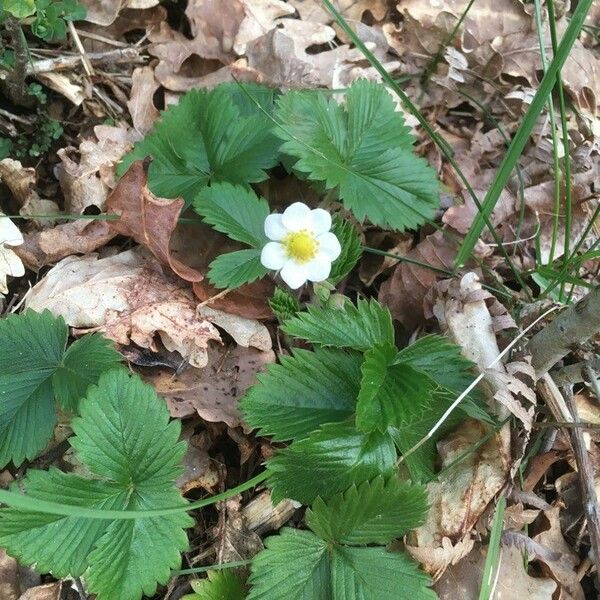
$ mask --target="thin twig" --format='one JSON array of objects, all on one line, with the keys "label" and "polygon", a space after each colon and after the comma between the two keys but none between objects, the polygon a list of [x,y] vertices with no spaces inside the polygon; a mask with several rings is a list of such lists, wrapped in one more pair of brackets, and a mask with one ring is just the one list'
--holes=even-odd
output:
[{"label": "thin twig", "polygon": [[78,33],[74,26],[73,22],[69,20],[68,25],[69,31],[72,37],[76,47],[79,53],[85,70],[87,75],[91,77],[95,74],[94,69],[87,55],[85,48],[84,48]]},{"label": "thin twig", "polygon": [[[28,64],[27,69],[27,74],[30,75],[47,72],[52,72],[62,70],[70,70],[77,69],[81,63],[82,59],[78,53],[73,55],[63,55],[53,58],[45,59],[41,59]],[[87,53],[86,56],[91,65],[100,65],[107,64],[111,65],[121,63],[143,62],[138,49],[133,47],[129,47],[121,49],[111,50],[105,52]]]},{"label": "thin twig", "polygon": [[[596,566],[596,589],[600,593],[600,514],[595,487],[594,475],[583,435],[583,431],[579,428],[573,428],[570,433],[576,461],[583,501],[583,506],[588,525],[588,531],[592,548],[592,557]],[[575,423],[579,422],[577,407],[570,394],[568,393],[563,395],[566,403],[570,410]]]},{"label": "thin twig", "polygon": [[597,374],[592,366],[591,362],[588,362],[585,367],[587,378],[591,386],[597,401],[600,402],[600,383]]},{"label": "thin twig", "polygon": [[587,365],[589,365],[593,371],[600,370],[600,357],[597,357],[589,361],[572,364],[551,372],[553,378],[557,384],[557,385],[562,386],[579,383],[586,380],[585,370]]}]

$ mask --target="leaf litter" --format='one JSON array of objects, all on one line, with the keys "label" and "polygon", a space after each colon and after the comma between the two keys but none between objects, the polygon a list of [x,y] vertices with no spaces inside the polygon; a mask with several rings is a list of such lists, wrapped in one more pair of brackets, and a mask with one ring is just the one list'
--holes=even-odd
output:
[{"label": "leaf litter", "polygon": [[[141,41],[146,63],[118,65],[116,75],[100,66],[101,78],[88,80],[79,70],[37,76],[56,92],[57,110],[78,120],[43,165],[6,159],[0,162],[0,202],[5,214],[52,216],[13,222],[22,229],[23,240],[1,240],[0,253],[0,291],[29,307],[62,315],[76,336],[92,329],[115,341],[126,357],[144,351],[159,363],[168,356],[177,368],[131,365],[164,399],[172,417],[185,421],[186,471],[179,483],[184,492],[217,492],[245,480],[248,465],[255,467],[275,452],[269,441],[252,438],[237,405],[260,371],[287,352],[287,342],[276,329],[268,301],[275,286],[265,279],[221,295],[205,278],[210,259],[231,248],[207,228],[185,232],[183,200],[157,198],[146,186],[145,166],[139,161],[119,180],[114,168],[135,142],[152,129],[164,107],[177,103],[183,92],[229,81],[256,82],[283,88],[345,88],[358,79],[382,80],[319,1],[235,0],[226,5],[210,0],[189,0],[186,6],[159,6],[155,0],[85,0],[88,21],[81,23],[83,46],[89,54]],[[525,450],[544,412],[539,408],[527,354],[487,369],[520,323],[515,305],[524,295],[494,296],[481,288],[481,280],[496,286],[510,281],[510,273],[489,233],[484,233],[469,264],[455,278],[450,277],[457,248],[477,213],[466,189],[417,127],[417,151],[428,158],[449,194],[437,232],[427,226],[402,238],[385,239],[381,230],[360,232],[376,248],[406,257],[409,262],[364,255],[357,272],[342,282],[346,294],[375,296],[390,309],[406,341],[426,332],[443,331],[485,373],[481,390],[492,413],[515,422],[495,430],[479,421],[466,420],[437,443],[437,466],[443,474],[427,486],[431,508],[426,522],[405,537],[405,547],[437,581],[434,587],[440,598],[476,597],[483,574],[489,528],[489,511],[498,495],[507,492],[522,464],[536,481],[530,490],[547,506],[533,510],[517,502],[507,508],[496,594],[537,599],[587,597],[590,564],[577,494],[575,467],[564,430],[554,426],[555,437],[539,456],[528,457]],[[531,6],[507,1],[474,3],[450,44],[434,59],[467,6],[467,1],[405,1],[396,6],[379,0],[343,1],[336,7],[391,74],[407,78],[405,90],[455,152],[455,157],[480,198],[486,194],[507,145],[539,84],[542,65]],[[550,235],[555,217],[551,130],[547,117],[536,128],[519,163],[521,179],[513,176],[490,218],[520,267],[528,269],[564,254],[565,219],[559,214],[557,244]],[[596,12],[592,9],[585,34],[577,41],[562,72],[566,93],[575,110],[566,127],[573,172],[572,244],[584,230],[598,203],[600,69]],[[286,500],[273,508],[267,492],[258,490],[255,496],[224,502],[204,531],[194,531],[202,541],[187,557],[191,565],[250,558],[262,548],[262,534],[294,522],[294,505]],[[58,598],[61,583],[34,586],[25,592],[12,574],[15,600]],[[582,421],[600,422],[597,406],[582,388],[575,397]],[[82,220],[57,223],[57,211],[72,215],[119,214],[120,220]],[[597,435],[593,430],[588,441],[600,487]],[[561,9],[557,25],[559,37],[568,23],[568,9]],[[545,51],[551,55],[549,27],[544,21]],[[250,508],[261,501],[259,524]],[[581,278],[594,281],[582,265]],[[465,460],[453,462],[474,447]]]}]

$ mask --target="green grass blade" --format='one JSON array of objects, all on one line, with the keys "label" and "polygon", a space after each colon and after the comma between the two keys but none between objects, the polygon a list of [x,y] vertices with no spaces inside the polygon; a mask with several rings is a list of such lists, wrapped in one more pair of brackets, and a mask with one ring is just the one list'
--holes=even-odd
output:
[{"label": "green grass blade", "polygon": [[506,505],[506,499],[504,495],[499,497],[493,521],[483,573],[479,596],[479,600],[490,600],[493,591],[496,575],[500,566],[500,547],[504,513]]},{"label": "green grass blade", "polygon": [[270,471],[265,471],[242,484],[220,494],[182,506],[168,507],[161,509],[145,510],[110,510],[94,509],[41,500],[19,493],[4,490],[0,490],[0,503],[16,508],[40,513],[94,519],[124,520],[165,516],[198,509],[232,497],[257,485],[263,481],[270,475]]},{"label": "green grass blade", "polygon": [[[473,252],[474,247],[502,192],[516,163],[524,148],[555,83],[558,74],[564,65],[571,49],[580,32],[593,0],[582,0],[575,10],[554,57],[546,72],[529,108],[499,168],[495,178],[482,203],[482,207],[470,228],[456,258],[455,265],[464,265]],[[329,0],[323,0],[326,4]]]}]

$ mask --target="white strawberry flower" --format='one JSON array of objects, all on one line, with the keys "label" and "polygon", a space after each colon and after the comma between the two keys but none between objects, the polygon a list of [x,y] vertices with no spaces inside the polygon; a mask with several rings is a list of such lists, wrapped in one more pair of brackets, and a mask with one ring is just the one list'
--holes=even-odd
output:
[{"label": "white strawberry flower", "polygon": [[20,277],[25,274],[25,270],[20,258],[7,246],[15,246],[22,245],[24,241],[22,234],[10,219],[6,217],[0,211],[0,297],[8,292],[7,283],[7,276]]},{"label": "white strawberry flower", "polygon": [[261,262],[266,268],[279,271],[284,282],[292,289],[299,289],[306,281],[319,282],[326,280],[330,276],[332,262],[338,258],[341,252],[341,245],[334,233],[330,231],[332,223],[331,215],[323,208],[311,209],[303,203],[297,202],[291,205],[281,214],[277,213],[269,215],[265,220],[264,229],[266,235],[271,241],[264,246],[261,253]]}]

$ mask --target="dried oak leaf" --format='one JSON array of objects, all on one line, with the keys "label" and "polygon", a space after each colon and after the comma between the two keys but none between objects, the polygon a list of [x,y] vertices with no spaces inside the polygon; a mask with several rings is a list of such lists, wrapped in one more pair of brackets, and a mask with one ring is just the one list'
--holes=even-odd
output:
[{"label": "dried oak leaf", "polygon": [[241,415],[238,409],[238,402],[248,388],[256,382],[256,375],[268,364],[275,362],[275,355],[272,350],[265,351],[237,346],[232,348],[212,345],[208,349],[208,364],[203,368],[188,368],[174,376],[170,370],[160,370],[144,371],[143,378],[154,386],[158,394],[165,399],[171,415],[176,418],[186,417],[197,413],[203,420],[210,422],[223,422],[232,427],[237,427],[243,424]]},{"label": "dried oak leaf", "polygon": [[185,283],[164,270],[158,261],[141,249],[135,249],[99,260],[97,255],[78,257],[68,257],[56,265],[30,292],[25,305],[38,311],[48,309],[55,314],[62,316],[69,325],[79,328],[98,328],[109,338],[122,345],[132,342],[143,348],[157,350],[157,335],[167,350],[176,351],[188,362],[197,367],[205,366],[208,361],[207,348],[210,340],[220,341],[219,333],[210,322],[197,316],[195,299]]},{"label": "dried oak leaf", "polygon": [[147,134],[152,128],[160,114],[153,101],[155,92],[160,88],[160,84],[156,79],[154,73],[154,68],[149,66],[144,66],[135,68],[132,74],[132,84],[130,98],[127,104],[128,109],[132,118],[134,129],[142,135]]},{"label": "dried oak leaf", "polygon": [[119,234],[131,237],[140,244],[147,248],[162,262],[168,265],[181,278],[191,282],[200,282],[204,278],[200,272],[184,264],[173,257],[170,251],[170,241],[185,202],[181,199],[169,201],[159,199],[151,193],[147,186],[147,172],[143,161],[135,161],[123,176],[107,200],[107,212],[119,215],[120,219],[108,222],[111,229]]},{"label": "dried oak leaf", "polygon": [[99,25],[108,26],[112,24],[118,16],[121,10],[129,8],[134,9],[147,9],[155,6],[159,4],[160,0],[79,0],[86,7],[86,21]]},{"label": "dried oak leaf", "polygon": [[[425,320],[423,301],[427,294],[436,282],[444,275],[432,270],[406,262],[400,262],[395,268],[389,279],[381,285],[378,300],[389,308],[394,318],[398,320],[408,330],[412,331]],[[443,232],[439,231],[424,239],[406,255],[410,259],[414,259],[440,269],[452,269],[457,250],[457,244],[443,235]]]},{"label": "dried oak leaf", "polygon": [[[109,193],[116,185],[115,166],[132,147],[134,143],[139,137],[136,133],[123,128],[101,125],[94,128],[96,139],[84,139],[77,150],[71,147],[61,149],[57,153],[61,161],[56,170],[58,179],[65,198],[65,212],[72,214],[83,214],[87,208],[93,206],[104,212],[107,197]],[[76,156],[78,152],[78,161]]]},{"label": "dried oak leaf", "polygon": [[[22,166],[21,162],[8,158],[0,160],[0,180],[9,190],[16,202],[19,208],[19,214],[24,216],[35,215],[43,215],[56,213],[60,212],[58,205],[54,201],[41,198],[35,188],[36,178],[35,168],[26,168]],[[34,223],[38,226],[46,226],[53,223],[53,219],[34,219]]]}]

